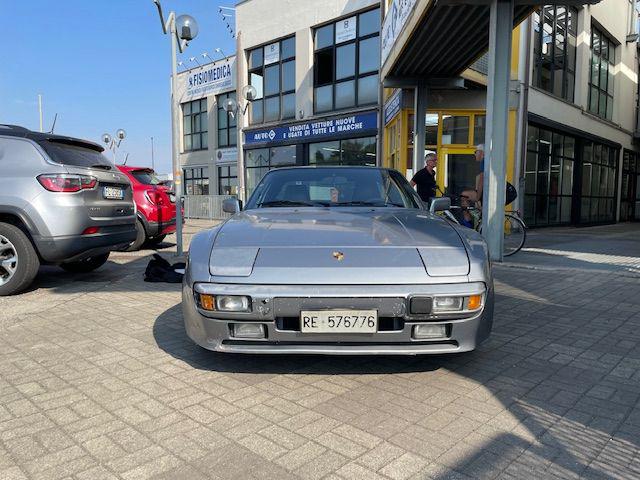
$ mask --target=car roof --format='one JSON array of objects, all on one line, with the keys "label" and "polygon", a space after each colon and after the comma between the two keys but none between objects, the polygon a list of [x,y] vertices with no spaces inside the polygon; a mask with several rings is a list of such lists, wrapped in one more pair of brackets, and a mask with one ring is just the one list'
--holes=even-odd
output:
[{"label": "car roof", "polygon": [[0,135],[5,136],[10,136],[29,139],[39,142],[46,141],[51,141],[76,145],[86,147],[101,152],[105,151],[103,147],[97,143],[86,140],[68,136],[58,135],[52,133],[36,132],[20,126],[7,124],[0,124]]},{"label": "car roof", "polygon": [[387,167],[371,166],[347,165],[338,165],[334,166],[330,165],[321,165],[317,166],[311,165],[306,165],[304,166],[294,166],[280,167],[270,170],[268,173],[275,171],[289,170],[310,169],[318,170],[323,169],[353,169],[386,170],[393,170]]}]

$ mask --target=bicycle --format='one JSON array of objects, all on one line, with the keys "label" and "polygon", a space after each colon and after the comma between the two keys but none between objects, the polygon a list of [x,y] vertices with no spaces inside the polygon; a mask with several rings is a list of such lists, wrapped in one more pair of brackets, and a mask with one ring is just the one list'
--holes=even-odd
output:
[{"label": "bicycle", "polygon": [[[526,240],[526,225],[520,217],[518,211],[505,211],[504,224],[503,256],[510,256],[521,250]],[[446,217],[459,225],[463,225],[459,218],[458,219],[452,210],[458,210],[462,215],[465,210],[470,213],[474,223],[474,229],[482,234],[482,210],[475,206],[470,206],[452,205],[449,210],[443,212]],[[460,200],[464,197],[460,195],[447,195],[438,188],[438,189],[443,196],[447,196],[451,199],[453,204],[453,199]]]}]

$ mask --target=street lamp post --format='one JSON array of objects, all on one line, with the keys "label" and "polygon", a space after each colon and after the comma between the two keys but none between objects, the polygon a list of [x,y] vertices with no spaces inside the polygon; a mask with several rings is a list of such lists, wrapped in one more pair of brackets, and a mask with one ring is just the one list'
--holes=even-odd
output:
[{"label": "street lamp post", "polygon": [[[243,108],[234,98],[229,98],[224,101],[222,106],[223,110],[233,116],[237,115],[238,117],[237,123],[239,126],[238,133],[242,127],[243,129],[243,121],[242,117],[245,115],[249,105],[257,96],[257,89],[252,85],[246,85],[242,90],[242,96],[245,100],[245,104]],[[246,200],[245,178],[244,171],[244,160],[243,155],[240,155],[238,168],[240,184],[240,200]]]},{"label": "street lamp post", "polygon": [[124,139],[126,137],[126,133],[124,129],[118,129],[114,137],[106,132],[102,136],[102,141],[106,145],[108,149],[112,151],[114,159],[115,164],[117,159],[116,157],[118,148],[119,148],[121,143]]},{"label": "street lamp post", "polygon": [[173,175],[176,192],[176,247],[178,256],[183,255],[182,222],[182,174],[179,162],[179,124],[176,88],[177,70],[177,49],[181,54],[190,41],[197,37],[198,27],[194,18],[188,15],[181,15],[176,17],[175,12],[170,12],[165,22],[160,0],[152,0],[157,7],[164,35],[169,33],[171,44],[171,57],[172,65],[171,88],[172,146],[172,159]]}]

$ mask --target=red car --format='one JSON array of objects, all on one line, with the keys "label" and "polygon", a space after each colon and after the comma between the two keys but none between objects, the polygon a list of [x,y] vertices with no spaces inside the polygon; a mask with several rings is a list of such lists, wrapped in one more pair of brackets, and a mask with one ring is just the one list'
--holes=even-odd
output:
[{"label": "red car", "polygon": [[137,208],[136,239],[126,251],[137,251],[146,243],[150,245],[156,245],[163,241],[167,234],[175,232],[176,228],[176,214],[175,197],[168,187],[164,186],[153,170],[146,167],[137,167],[122,165],[116,167],[129,178],[133,187],[133,198]]}]

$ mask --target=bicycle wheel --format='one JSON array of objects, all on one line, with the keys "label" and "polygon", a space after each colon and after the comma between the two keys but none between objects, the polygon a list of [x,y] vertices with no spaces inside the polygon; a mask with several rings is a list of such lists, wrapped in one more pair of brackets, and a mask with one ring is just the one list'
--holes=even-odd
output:
[{"label": "bicycle wheel", "polygon": [[505,214],[504,225],[503,257],[509,256],[518,252],[524,245],[526,238],[526,227],[522,220],[516,216],[511,214]]},{"label": "bicycle wheel", "polygon": [[[518,252],[524,245],[526,238],[526,228],[524,222],[516,216],[512,214],[506,213],[504,219],[503,236],[504,234],[503,245],[503,257],[510,256]],[[478,233],[482,233],[482,223],[477,228]]]}]

